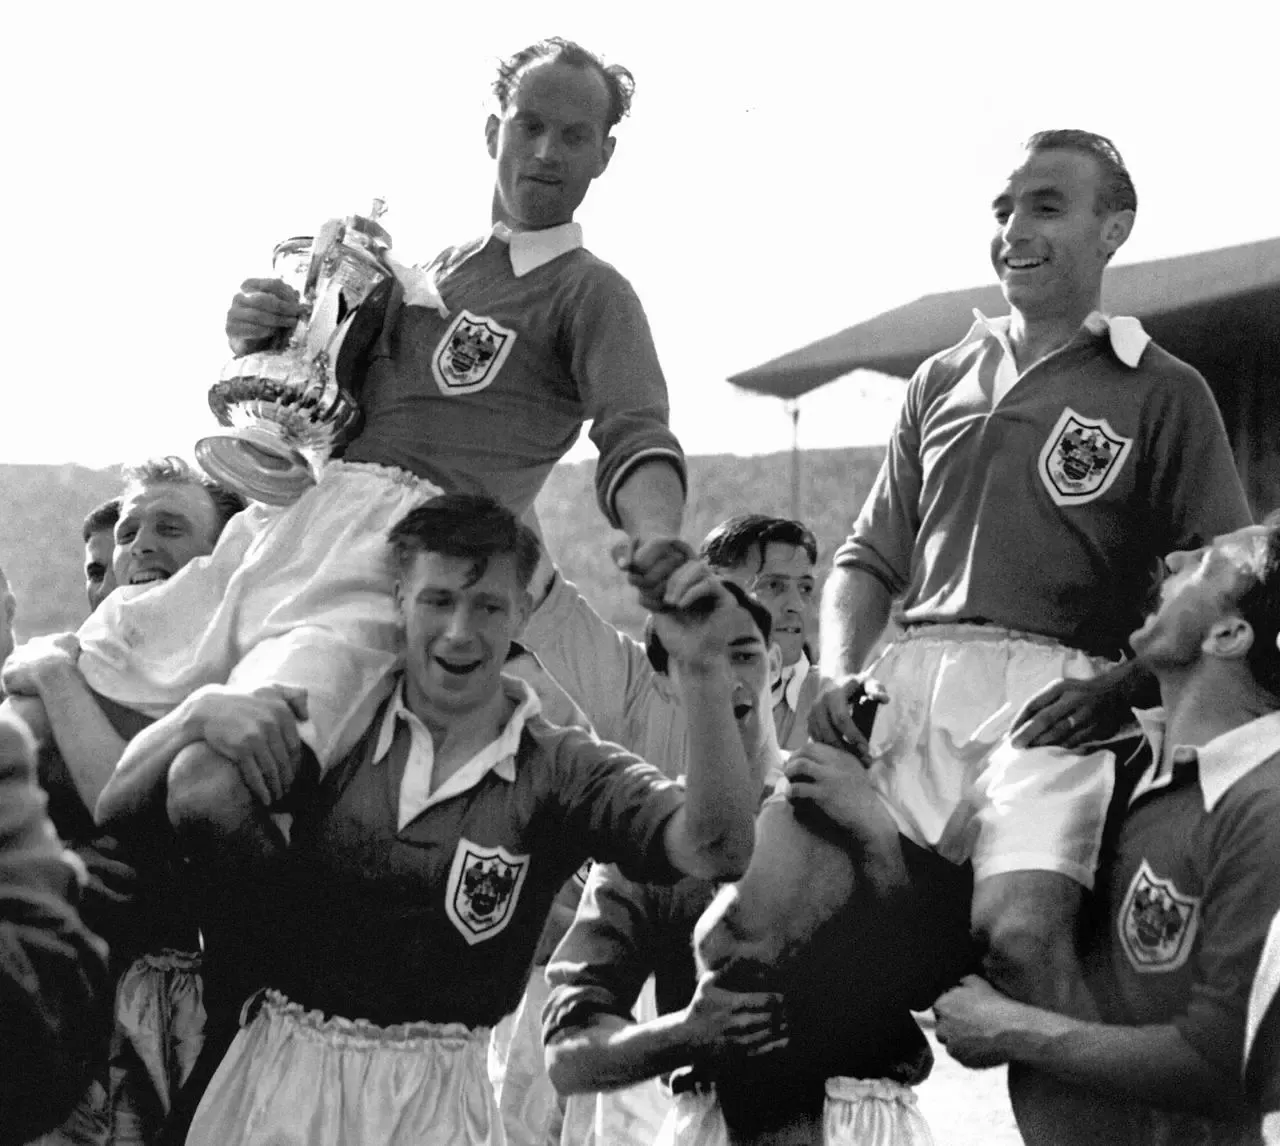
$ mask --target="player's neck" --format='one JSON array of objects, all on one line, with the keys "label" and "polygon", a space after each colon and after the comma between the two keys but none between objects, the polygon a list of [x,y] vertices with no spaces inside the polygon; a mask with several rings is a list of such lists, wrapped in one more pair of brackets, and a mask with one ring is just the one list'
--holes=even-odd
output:
[{"label": "player's neck", "polygon": [[500,687],[489,700],[473,709],[461,712],[438,709],[423,698],[409,701],[409,706],[426,727],[432,737],[434,760],[432,774],[432,789],[436,788],[458,769],[500,736],[515,708],[516,702]]},{"label": "player's neck", "polygon": [[1016,309],[1012,309],[1009,333],[1009,339],[1017,367],[1020,374],[1070,342],[1078,333],[1088,315],[1098,308],[1099,298],[1082,299],[1073,306],[1050,314],[1040,315],[1024,314]]},{"label": "player's neck", "polygon": [[1164,743],[1166,753],[1178,745],[1201,746],[1276,709],[1276,701],[1258,687],[1247,670],[1237,671],[1231,666],[1202,663],[1182,673],[1160,674],[1159,682],[1166,723]]},{"label": "player's neck", "polygon": [[761,713],[761,733],[754,751],[749,753],[754,771],[762,789],[770,776],[784,767],[785,760],[778,743],[773,718],[767,706]]},{"label": "player's neck", "polygon": [[506,211],[502,205],[498,191],[495,187],[493,195],[491,209],[491,224],[503,224],[512,232],[535,232],[541,230],[547,230],[572,222],[572,216],[568,219],[542,227],[531,227],[511,217]]}]

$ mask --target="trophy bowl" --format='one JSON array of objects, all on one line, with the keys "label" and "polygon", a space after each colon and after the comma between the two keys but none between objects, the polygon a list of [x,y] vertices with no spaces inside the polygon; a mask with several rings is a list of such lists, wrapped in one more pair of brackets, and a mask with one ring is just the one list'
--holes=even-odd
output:
[{"label": "trophy bowl", "polygon": [[299,288],[302,312],[295,327],[274,344],[231,360],[209,392],[209,408],[228,431],[198,440],[194,449],[200,465],[213,479],[253,500],[275,505],[290,505],[316,484],[320,471],[333,453],[357,432],[361,421],[359,394],[365,356],[382,328],[395,279],[384,257],[390,238],[375,221],[381,204],[375,204],[374,216],[329,220],[315,239],[302,236],[277,245],[272,269]]}]

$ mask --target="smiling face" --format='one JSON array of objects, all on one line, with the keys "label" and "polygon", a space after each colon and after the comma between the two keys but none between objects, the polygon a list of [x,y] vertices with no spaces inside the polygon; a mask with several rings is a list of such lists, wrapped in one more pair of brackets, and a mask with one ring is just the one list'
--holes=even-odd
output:
[{"label": "smiling face", "polygon": [[91,534],[85,544],[84,553],[86,594],[91,611],[95,610],[116,586],[113,566],[114,528],[105,528]]},{"label": "smiling face", "polygon": [[488,119],[486,137],[489,155],[497,161],[496,216],[514,230],[535,230],[570,222],[593,180],[605,171],[615,146],[606,126],[610,100],[604,79],[593,69],[573,66],[546,58],[532,64],[522,72],[503,112]]},{"label": "smiling face", "polygon": [[734,568],[719,570],[720,574],[756,597],[769,610],[772,620],[772,640],[779,648],[783,666],[794,664],[801,655],[808,630],[813,626],[816,606],[816,582],[813,562],[803,547],[780,542],[769,542],[764,546],[763,561],[758,561],[758,553],[753,553],[750,560]]},{"label": "smiling face", "polygon": [[447,719],[471,713],[492,702],[501,691],[501,673],[511,645],[527,618],[530,603],[528,594],[519,585],[514,554],[492,557],[478,577],[474,560],[431,552],[418,552],[396,585],[396,597],[406,644],[406,697],[409,708],[423,718]]},{"label": "smiling face", "polygon": [[194,558],[211,554],[222,528],[219,515],[208,493],[202,486],[192,483],[156,483],[131,490],[122,500],[120,516],[116,526],[113,570],[117,585],[149,584],[167,580]]},{"label": "smiling face", "polygon": [[1270,531],[1262,525],[1247,527],[1215,539],[1212,544],[1193,551],[1178,551],[1165,557],[1166,575],[1160,587],[1158,605],[1130,639],[1135,655],[1150,667],[1188,666],[1197,662],[1212,631],[1235,616],[1235,606],[1257,576],[1264,560]]},{"label": "smiling face", "polygon": [[1052,149],[1028,153],[992,204],[996,227],[991,246],[991,258],[1009,305],[1027,318],[1044,319],[1089,312],[1097,305],[1103,272],[1109,257],[1127,238],[1133,222],[1133,211],[1099,212],[1097,208],[1102,172],[1096,158],[1075,150]]}]

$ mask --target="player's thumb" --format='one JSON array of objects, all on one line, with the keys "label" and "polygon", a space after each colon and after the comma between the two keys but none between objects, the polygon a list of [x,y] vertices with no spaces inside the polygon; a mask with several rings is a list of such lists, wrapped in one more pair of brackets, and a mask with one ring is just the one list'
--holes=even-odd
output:
[{"label": "player's thumb", "polygon": [[296,718],[300,721],[308,720],[307,690],[303,688],[291,686],[277,686],[281,696],[289,706]]}]

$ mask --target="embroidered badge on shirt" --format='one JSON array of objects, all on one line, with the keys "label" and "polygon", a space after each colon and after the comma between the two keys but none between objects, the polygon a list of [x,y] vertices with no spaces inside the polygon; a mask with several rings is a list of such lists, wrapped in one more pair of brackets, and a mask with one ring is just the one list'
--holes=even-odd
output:
[{"label": "embroidered badge on shirt", "polygon": [[1065,407],[1039,455],[1038,470],[1042,481],[1056,504],[1060,506],[1080,505],[1096,499],[1111,487],[1132,450],[1133,440],[1117,434],[1105,419],[1093,420]]},{"label": "embroidered badge on shirt", "polygon": [[1189,955],[1198,927],[1201,899],[1197,897],[1181,894],[1172,880],[1158,878],[1144,859],[1127,892],[1117,920],[1118,936],[1131,965],[1138,972],[1172,972],[1183,966]]},{"label": "embroidered badge on shirt", "polygon": [[463,838],[458,843],[448,881],[445,906],[448,917],[470,946],[492,938],[505,929],[513,914],[530,862],[530,857],[514,855],[500,846],[483,847]]},{"label": "embroidered badge on shirt", "polygon": [[516,340],[516,333],[485,316],[478,316],[464,309],[452,321],[434,352],[431,362],[433,375],[441,392],[447,395],[476,392],[490,385],[503,366]]}]

